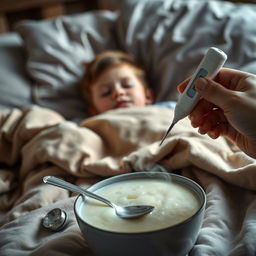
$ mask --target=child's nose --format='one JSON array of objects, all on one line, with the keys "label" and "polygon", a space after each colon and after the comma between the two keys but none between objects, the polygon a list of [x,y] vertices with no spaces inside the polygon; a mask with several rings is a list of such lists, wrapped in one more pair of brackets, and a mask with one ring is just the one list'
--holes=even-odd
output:
[{"label": "child's nose", "polygon": [[122,89],[122,86],[118,83],[116,84],[115,84],[113,92],[114,92],[114,97],[115,97],[125,94],[125,91],[123,87]]}]

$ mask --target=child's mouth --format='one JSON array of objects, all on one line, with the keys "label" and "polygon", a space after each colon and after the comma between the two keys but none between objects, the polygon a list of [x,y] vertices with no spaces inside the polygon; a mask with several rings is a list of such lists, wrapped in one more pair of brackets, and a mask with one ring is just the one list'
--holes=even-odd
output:
[{"label": "child's mouth", "polygon": [[126,100],[120,100],[122,101],[118,101],[116,105],[116,109],[117,108],[127,107],[131,105],[131,102]]}]

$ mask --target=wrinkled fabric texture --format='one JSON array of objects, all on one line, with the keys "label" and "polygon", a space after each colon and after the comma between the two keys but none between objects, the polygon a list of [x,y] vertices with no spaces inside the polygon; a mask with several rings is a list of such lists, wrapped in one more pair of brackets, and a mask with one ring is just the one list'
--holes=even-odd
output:
[{"label": "wrinkled fabric texture", "polygon": [[234,3],[224,1],[180,0],[163,0],[119,1],[120,11],[113,12],[109,11],[95,11],[75,15],[71,15],[43,21],[25,21],[18,24],[15,30],[21,35],[28,58],[26,64],[27,72],[34,81],[32,88],[34,104],[54,109],[69,119],[85,117],[86,108],[77,88],[77,84],[85,70],[81,63],[92,60],[97,53],[109,49],[118,49],[133,55],[138,62],[144,67],[148,76],[149,85],[154,89],[156,101],[176,101],[178,97],[176,86],[193,73],[209,47],[218,47],[229,55],[225,66],[255,73],[256,69],[256,4]]},{"label": "wrinkled fabric texture", "polygon": [[[256,161],[242,153],[230,142],[223,138],[212,140],[206,136],[201,135],[192,127],[187,119],[183,119],[175,126],[163,145],[159,148],[159,142],[169,126],[173,113],[171,109],[154,106],[113,110],[85,120],[79,125],[66,120],[59,114],[53,111],[35,106],[29,109],[6,111],[0,111],[0,185],[0,207],[1,211],[0,220],[0,256],[19,255],[93,255],[81,233],[75,219],[73,208],[75,197],[67,191],[53,186],[44,184],[41,179],[47,175],[57,176],[82,186],[87,187],[102,179],[112,176],[133,171],[150,171],[151,166],[158,165],[163,166],[170,171],[179,169],[183,175],[192,179],[200,184],[206,192],[207,198],[206,211],[203,224],[196,243],[189,255],[203,256],[207,255],[254,256],[256,251],[255,237],[256,233],[255,217],[256,207],[256,181],[255,177]],[[41,222],[46,213],[57,206],[63,209],[68,213],[68,224],[61,232],[51,232],[41,227]]]}]

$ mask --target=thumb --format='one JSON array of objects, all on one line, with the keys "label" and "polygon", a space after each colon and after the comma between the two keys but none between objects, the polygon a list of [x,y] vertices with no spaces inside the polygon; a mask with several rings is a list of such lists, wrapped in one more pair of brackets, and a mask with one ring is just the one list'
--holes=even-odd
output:
[{"label": "thumb", "polygon": [[223,109],[225,108],[227,101],[231,96],[233,92],[231,90],[227,89],[220,84],[214,81],[207,78],[201,78],[196,81],[195,86],[195,87],[197,91],[200,95],[202,97],[206,100],[214,104]]}]

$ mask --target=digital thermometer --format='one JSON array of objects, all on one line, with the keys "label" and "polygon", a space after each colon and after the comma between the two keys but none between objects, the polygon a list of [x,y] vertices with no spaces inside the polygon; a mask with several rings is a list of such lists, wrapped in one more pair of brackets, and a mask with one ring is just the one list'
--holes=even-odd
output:
[{"label": "digital thermometer", "polygon": [[161,145],[175,124],[180,120],[187,116],[193,109],[199,100],[200,96],[195,89],[195,83],[198,78],[205,77],[211,78],[215,77],[221,68],[224,64],[228,56],[221,50],[212,46],[208,50],[196,70],[196,71],[189,82],[177,103],[174,112],[174,117],[172,123],[169,128],[167,132],[163,138],[160,144]]}]

